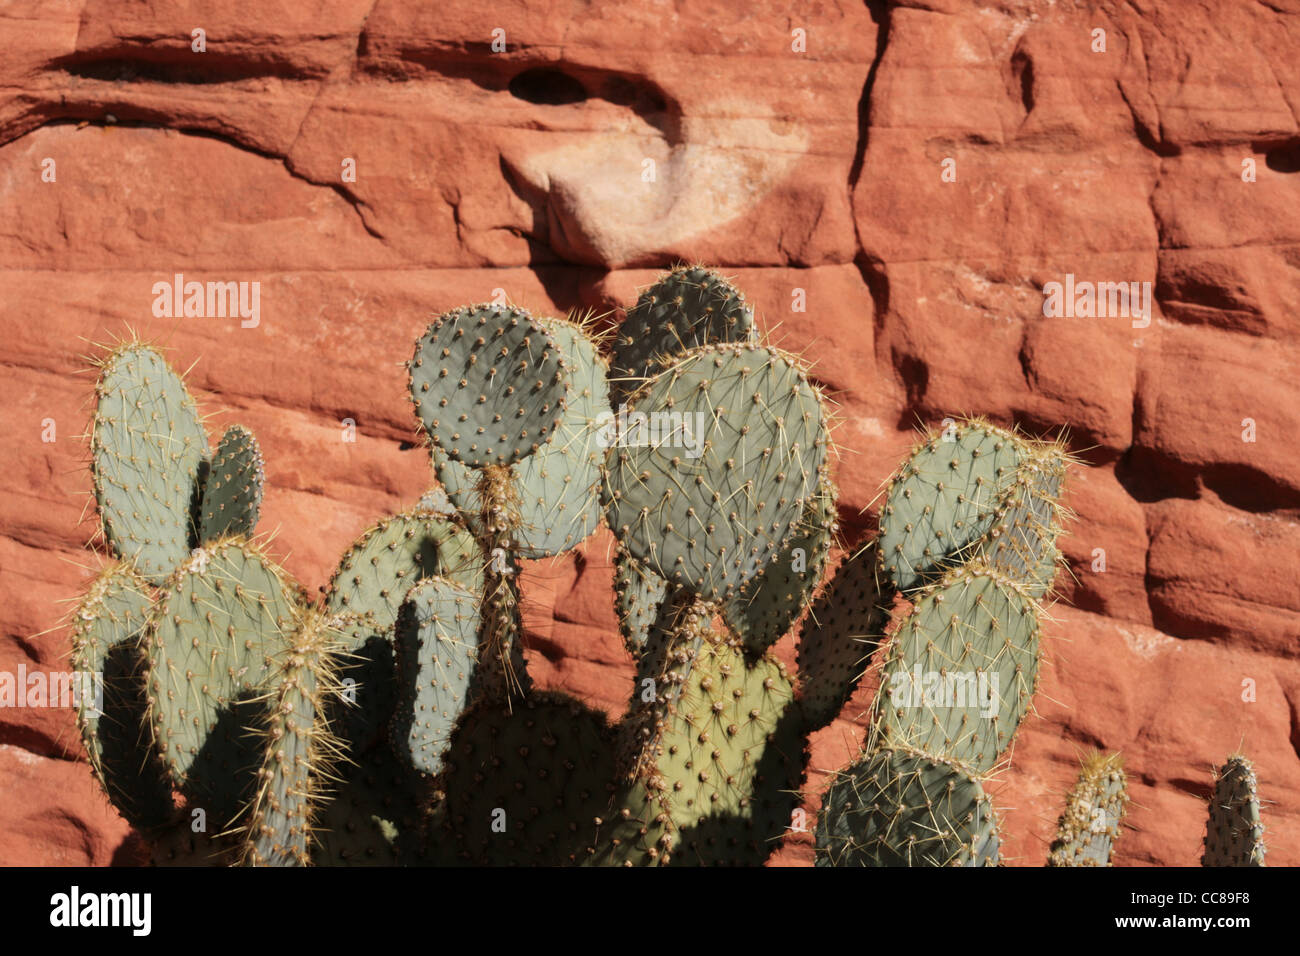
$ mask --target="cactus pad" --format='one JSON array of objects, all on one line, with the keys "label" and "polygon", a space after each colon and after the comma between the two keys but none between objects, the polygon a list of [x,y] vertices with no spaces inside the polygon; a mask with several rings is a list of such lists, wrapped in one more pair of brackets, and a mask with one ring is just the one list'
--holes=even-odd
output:
[{"label": "cactus pad", "polygon": [[979,772],[991,770],[1009,745],[1029,707],[1037,680],[1040,644],[1036,607],[1014,581],[972,562],[919,594],[911,614],[899,626],[884,664],[876,705],[880,728],[896,740],[919,750],[956,760]]},{"label": "cactus pad", "polygon": [[[148,734],[141,734],[146,708],[141,644],[151,605],[150,586],[126,565],[118,564],[107,568],[94,582],[72,618],[73,666],[77,680],[85,682],[78,687],[78,722],[92,769],[107,795],[132,825],[143,830],[163,826],[175,815],[171,787],[165,768],[149,745]],[[98,681],[102,702],[88,693]]]},{"label": "cactus pad", "polygon": [[1264,867],[1266,855],[1255,771],[1250,761],[1241,755],[1235,755],[1217,772],[1214,789],[1210,801],[1210,810],[1201,865],[1208,867]]},{"label": "cactus pad", "polygon": [[802,626],[797,652],[801,705],[811,728],[819,728],[830,723],[848,700],[867,667],[867,660],[882,640],[888,619],[889,594],[883,593],[874,546],[870,545],[843,560],[814,602]]},{"label": "cactus pad", "polygon": [[456,732],[446,762],[446,810],[443,839],[454,842],[459,862],[486,865],[572,865],[586,859],[596,819],[604,813],[613,790],[614,768],[611,732],[604,717],[561,695],[541,693],[515,704],[513,714],[487,701],[468,712]]},{"label": "cactus pad", "polygon": [[188,555],[196,537],[192,519],[201,467],[208,454],[207,438],[188,390],[155,348],[132,342],[113,351],[101,361],[91,438],[92,476],[104,534],[115,555],[133,561],[137,572],[153,583],[160,584]]},{"label": "cactus pad", "polygon": [[621,633],[626,649],[635,656],[640,655],[668,593],[668,584],[663,578],[645,569],[618,543],[614,559],[615,604]]},{"label": "cactus pad", "polygon": [[326,716],[328,699],[337,693],[334,663],[340,636],[335,623],[315,609],[304,611],[287,647],[272,664],[269,705],[263,716],[261,736],[265,742],[257,788],[243,836],[241,863],[254,866],[310,866],[314,824],[322,790],[340,756],[339,743],[331,733]]},{"label": "cactus pad", "polygon": [[[579,326],[567,321],[550,319],[538,323],[547,329],[570,366],[571,385],[565,413],[546,444],[511,467],[516,492],[519,522],[515,531],[520,557],[538,559],[557,555],[576,546],[596,530],[601,516],[600,494],[606,430],[610,415],[605,361]],[[433,458],[438,479],[472,528],[481,509],[476,471],[434,449]]]},{"label": "cactus pad", "polygon": [[1118,840],[1129,800],[1125,775],[1119,754],[1104,755],[1095,752],[1084,760],[1078,782],[1067,798],[1066,807],[1058,823],[1057,838],[1052,845],[1048,865],[1056,867],[1111,866],[1114,842]]},{"label": "cactus pad", "polygon": [[353,705],[339,710],[338,732],[357,749],[371,747],[391,718],[395,703],[393,626],[405,596],[419,580],[438,573],[476,592],[482,590],[483,562],[473,536],[456,522],[428,511],[417,510],[386,519],[368,531],[346,551],[332,579],[325,602],[328,612],[353,615],[347,628],[346,652],[338,677]]},{"label": "cactus pad", "polygon": [[1067,460],[1058,446],[1046,445],[1034,448],[1022,465],[1017,480],[998,509],[992,526],[980,544],[979,552],[991,567],[1022,583],[1032,597],[1039,600],[1050,591],[1061,558],[1055,542],[1061,531],[1061,507],[1058,502],[1065,473]]},{"label": "cactus pad", "polygon": [[1030,446],[1015,434],[980,421],[964,421],[930,433],[892,479],[880,520],[879,544],[881,565],[897,588],[906,592],[922,586],[965,558],[967,551],[993,527],[1005,493],[1013,487]]},{"label": "cactus pad", "polygon": [[649,570],[708,599],[726,598],[780,555],[820,484],[827,443],[822,399],[793,359],[769,349],[738,346],[706,346],[687,353],[632,398],[629,425],[606,455],[608,523],[633,556]]},{"label": "cactus pad", "polygon": [[765,657],[748,667],[739,643],[712,633],[697,650],[693,667],[670,707],[659,740],[647,746],[647,757],[631,780],[625,781],[610,812],[602,820],[601,851],[592,863],[685,863],[689,865],[759,865],[772,853],[790,823],[804,769],[804,745],[792,687],[780,663]]},{"label": "cactus pad", "polygon": [[881,749],[838,774],[826,793],[816,832],[817,865],[885,867],[928,866],[989,866],[998,864],[999,833],[991,804],[980,783],[954,764],[905,749]]},{"label": "cactus pad", "polygon": [[236,424],[226,431],[209,465],[200,508],[200,543],[209,543],[227,535],[251,535],[257,522],[264,484],[263,459],[256,439],[250,431]]},{"label": "cactus pad", "polygon": [[610,374],[611,394],[615,403],[620,404],[646,380],[656,374],[677,355],[699,346],[723,343],[750,344],[754,335],[753,313],[741,294],[727,281],[709,270],[696,267],[678,267],[641,294],[618,331]]},{"label": "cactus pad", "polygon": [[260,698],[273,661],[286,648],[295,623],[295,598],[278,571],[265,556],[234,538],[194,552],[189,561],[175,572],[154,608],[147,639],[147,695],[154,740],[176,784],[223,827],[229,821],[224,814],[241,803],[261,755],[249,746],[246,728],[254,723],[261,709]]},{"label": "cactus pad", "polygon": [[411,400],[431,442],[451,458],[473,468],[512,464],[539,450],[562,420],[570,381],[565,360],[544,327],[522,309],[495,305],[479,305],[452,310],[436,319],[418,341],[409,367]]},{"label": "cactus pad", "polygon": [[329,586],[325,607],[332,613],[350,613],[371,619],[379,632],[391,627],[410,588],[422,578],[436,574],[452,579],[473,591],[481,591],[483,560],[473,535],[457,523],[430,512],[415,511],[387,518],[368,531],[345,552]]},{"label": "cactus pad", "polygon": [[390,736],[395,752],[416,771],[433,777],[440,773],[453,729],[468,701],[477,658],[480,619],[476,596],[455,582],[435,577],[423,580],[409,592],[398,619],[396,634],[398,691],[402,698],[397,707]]},{"label": "cactus pad", "polygon": [[783,637],[802,615],[823,575],[837,527],[836,489],[829,479],[824,479],[818,493],[807,500],[804,515],[793,536],[761,574],[744,585],[724,606],[724,616],[735,633],[741,637],[750,655],[759,655]]}]

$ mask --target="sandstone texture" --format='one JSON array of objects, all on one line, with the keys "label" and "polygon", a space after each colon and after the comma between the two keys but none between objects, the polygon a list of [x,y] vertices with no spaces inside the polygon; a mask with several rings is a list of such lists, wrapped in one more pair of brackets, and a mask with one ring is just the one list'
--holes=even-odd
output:
[{"label": "sandstone texture", "polygon": [[[1300,2],[1279,0],[809,2],[518,0],[311,0],[201,4],[154,0],[16,0],[0,10],[0,427],[6,473],[0,503],[0,672],[67,667],[66,613],[98,568],[85,441],[96,345],[136,332],[168,347],[216,429],[241,421],[262,441],[268,484],[260,527],[290,572],[313,591],[326,582],[342,549],[379,517],[413,503],[432,482],[399,367],[437,312],[501,295],[544,314],[591,308],[614,323],[656,273],[679,260],[701,260],[733,276],[778,344],[807,355],[839,406],[841,517],[850,541],[874,527],[879,488],[924,425],[967,412],[1069,440],[1079,458],[1066,501],[1075,512],[1037,703],[994,790],[1012,864],[1041,865],[1081,754],[1094,747],[1123,752],[1134,802],[1116,865],[1197,865],[1213,766],[1241,748],[1257,766],[1272,865],[1300,863]],[[138,846],[93,783],[68,709],[0,708],[0,865],[102,865],[139,859]],[[578,552],[527,569],[528,657],[541,686],[569,690],[617,715],[629,697],[632,666],[617,636],[610,589],[612,537],[602,530]],[[152,286],[180,272],[186,279],[260,282],[260,319],[154,316]],[[1043,315],[1045,285],[1080,281],[1150,283],[1150,318]],[[853,759],[873,689],[864,685],[836,722],[813,737],[806,806],[813,820],[828,771]],[[811,834],[791,834],[772,864],[809,865]]]}]

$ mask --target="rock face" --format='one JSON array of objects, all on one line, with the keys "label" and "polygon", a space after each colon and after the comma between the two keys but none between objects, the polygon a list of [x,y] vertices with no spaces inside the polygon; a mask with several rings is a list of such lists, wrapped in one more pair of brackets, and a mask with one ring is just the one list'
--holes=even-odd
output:
[{"label": "rock face", "polygon": [[[874,524],[875,493],[922,423],[971,412],[1047,434],[1065,427],[1081,459],[1066,499],[1077,515],[1038,702],[993,793],[1006,818],[1005,854],[1014,864],[1041,865],[1080,753],[1093,746],[1124,753],[1134,798],[1117,865],[1197,863],[1213,766],[1243,748],[1258,770],[1272,864],[1300,864],[1300,458],[1300,55],[1300,27],[1290,3],[1164,0],[1138,5],[933,0],[925,5],[824,0],[794,14],[789,3],[501,3],[326,0],[306,6],[230,0],[204,16],[177,2],[19,2],[0,23],[0,263],[4,357],[0,409],[7,473],[0,514],[0,672],[66,668],[69,638],[60,617],[96,572],[84,440],[92,380],[82,356],[130,329],[167,346],[217,427],[242,421],[260,436],[269,478],[261,529],[309,589],[324,583],[344,546],[375,519],[415,501],[431,482],[398,366],[434,313],[501,295],[540,311],[626,308],[639,287],[678,258],[719,265],[744,290],[778,343],[816,359],[815,375],[840,401],[842,519],[856,535]],[[93,786],[68,709],[0,708],[0,864],[103,864],[140,858],[126,828]],[[618,713],[633,671],[614,630],[609,535],[601,532],[576,556],[528,570],[529,658],[541,686],[567,689]],[[244,317],[159,317],[152,288],[180,273],[190,280],[260,282],[258,309]],[[814,737],[806,807],[815,814],[828,769],[853,758],[873,688],[862,687],[837,722]],[[811,835],[791,834],[772,862],[809,864]],[[1050,282],[1077,293],[1052,308]]]}]

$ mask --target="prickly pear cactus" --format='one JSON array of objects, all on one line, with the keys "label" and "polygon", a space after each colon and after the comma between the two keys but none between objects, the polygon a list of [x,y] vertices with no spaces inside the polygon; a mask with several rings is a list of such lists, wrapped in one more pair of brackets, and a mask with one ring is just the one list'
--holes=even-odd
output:
[{"label": "prickly pear cactus", "polygon": [[188,555],[196,537],[193,515],[200,493],[200,472],[208,457],[208,443],[194,402],[184,384],[157,349],[133,341],[112,351],[100,361],[95,410],[91,429],[92,475],[104,536],[116,556],[133,562],[137,572],[154,584],[161,584]]},{"label": "prickly pear cactus", "polygon": [[658,575],[645,569],[619,543],[616,547],[614,562],[615,601],[621,633],[626,647],[634,656],[639,655],[644,648],[669,592],[668,582]]},{"label": "prickly pear cactus", "polygon": [[817,829],[818,866],[992,866],[998,864],[998,822],[981,782],[958,764],[905,748],[882,748],[837,775],[826,794]]},{"label": "prickly pear cactus", "polygon": [[[1065,513],[1058,502],[1069,459],[1062,444],[1035,442],[980,420],[953,422],[925,437],[889,484],[876,549],[881,575],[873,583],[863,569],[844,565],[861,582],[855,590],[881,611],[896,589],[910,602],[878,662],[880,679],[864,756],[827,794],[818,839],[819,861],[827,865],[941,865],[953,862],[996,862],[996,834],[963,831],[967,824],[989,819],[982,785],[992,771],[1006,763],[1015,733],[1032,706],[1041,655],[1040,604],[1051,588],[1058,558],[1055,543]],[[819,688],[814,677],[805,691],[807,706],[823,721],[839,701]],[[810,640],[806,661],[821,647],[843,648],[833,632],[822,645]],[[930,781],[943,778],[945,800],[939,803]],[[854,803],[862,791],[869,793],[870,813]],[[916,822],[918,805],[933,818]],[[938,842],[924,849],[926,828]],[[974,807],[952,805],[954,793]]]},{"label": "prickly pear cactus", "polygon": [[760,655],[787,633],[809,606],[813,592],[823,576],[838,527],[837,510],[837,490],[829,478],[823,478],[821,485],[805,503],[804,514],[789,540],[758,577],[745,583],[728,601],[723,613],[731,628],[743,640],[750,654]]},{"label": "prickly pear cactus", "polygon": [[610,374],[611,396],[615,405],[621,405],[644,382],[658,373],[674,357],[700,346],[724,343],[749,344],[755,340],[753,312],[742,296],[730,283],[710,270],[696,266],[681,266],[672,271],[643,292],[618,331]]},{"label": "prickly pear cactus", "polygon": [[416,771],[433,777],[440,773],[455,723],[468,704],[477,660],[480,621],[477,596],[452,580],[434,577],[423,580],[409,591],[396,628],[398,704],[390,737],[397,755]]},{"label": "prickly pear cactus", "polygon": [[1217,771],[1205,838],[1202,865],[1208,867],[1265,867],[1266,848],[1264,843],[1255,771],[1250,761],[1241,754],[1233,756]]},{"label": "prickly pear cactus", "polygon": [[1029,708],[1036,687],[1040,654],[1039,624],[1036,606],[1018,582],[977,561],[949,572],[946,577],[916,594],[915,603],[892,641],[882,670],[875,721],[880,731],[918,750],[945,756],[981,773],[992,769],[1008,746]]},{"label": "prickly pear cactus", "polygon": [[258,720],[264,705],[264,686],[274,661],[289,648],[297,611],[293,587],[265,554],[238,539],[229,539],[196,551],[170,578],[153,609],[146,640],[148,720],[153,739],[175,785],[200,804],[224,826],[247,800],[253,782],[247,770],[261,761],[244,729]]},{"label": "prickly pear cactus", "polygon": [[1119,754],[1104,755],[1094,752],[1084,760],[1077,784],[1067,797],[1065,810],[1058,823],[1057,837],[1052,845],[1048,865],[1058,867],[1111,866],[1115,843],[1119,838],[1129,802],[1126,777]]},{"label": "prickly pear cactus", "polygon": [[766,658],[748,665],[738,640],[710,631],[693,657],[693,666],[664,714],[656,739],[643,747],[641,760],[623,785],[612,811],[603,818],[605,851],[590,863],[685,863],[689,865],[760,865],[790,824],[804,768],[803,728],[790,680],[778,661]]},{"label": "prickly pear cactus", "polygon": [[769,348],[726,345],[695,348],[666,368],[630,400],[629,428],[607,454],[606,508],[610,526],[632,556],[647,569],[710,600],[728,598],[783,553],[817,491],[828,449],[822,398],[795,360]]},{"label": "prickly pear cactus", "polygon": [[147,700],[145,695],[143,639],[152,601],[152,588],[126,565],[115,563],[98,576],[73,616],[73,667],[79,677],[99,686],[83,686],[77,702],[79,723],[92,771],[124,817],[136,828],[148,831],[167,824],[175,815],[170,781],[162,761],[140,730],[145,723]]},{"label": "prickly pear cactus", "polygon": [[449,457],[472,468],[511,465],[539,449],[562,422],[569,390],[569,374],[565,360],[544,326],[522,309],[488,304],[456,309],[437,318],[418,341],[409,367],[411,400],[431,442]]},{"label": "prickly pear cactus", "polygon": [[[581,325],[563,319],[534,320],[551,335],[570,368],[571,384],[564,414],[544,445],[511,466],[512,483],[517,495],[518,521],[515,531],[519,556],[534,559],[554,556],[577,546],[597,529],[601,517],[600,494],[607,428],[611,420],[606,360],[596,351],[596,343]],[[478,492],[479,476],[476,471],[447,456],[435,446],[432,450],[437,477],[470,528],[476,528],[483,505]]]},{"label": "prickly pear cactus", "polygon": [[242,426],[236,425],[227,430],[208,466],[200,509],[199,539],[203,543],[211,543],[226,535],[251,535],[257,522],[264,484],[264,462],[256,439],[250,431]]},{"label": "prickly pear cactus", "polygon": [[[311,601],[251,542],[265,481],[256,439],[235,425],[212,453],[192,400],[158,351],[133,341],[100,362],[91,464],[104,537],[120,561],[95,582],[73,619],[77,668],[106,675],[102,706],[81,706],[80,725],[95,776],[165,865],[761,865],[795,825],[812,733],[835,719],[870,666],[882,679],[863,756],[832,780],[816,832],[819,865],[996,865],[999,827],[985,788],[1032,705],[1040,655],[1040,617],[1061,560],[1055,542],[1069,516],[1059,501],[1069,460],[1063,449],[978,420],[957,420],[925,437],[889,484],[877,536],[834,558],[839,516],[826,402],[799,359],[765,343],[741,294],[722,277],[696,266],[676,268],[639,297],[607,357],[592,322],[541,318],[513,306],[479,305],[447,311],[426,328],[408,364],[410,394],[439,483],[414,509],[379,522],[346,551],[323,597]],[[563,554],[587,539],[603,519],[615,535],[615,609],[636,673],[626,714],[615,724],[570,696],[533,690],[524,652],[524,561]],[[1224,773],[1222,809],[1238,816],[1207,836],[1207,859],[1236,856],[1252,810],[1239,772]],[[1075,826],[1053,859],[1107,860],[1113,835]],[[773,655],[797,629],[797,680]],[[1091,777],[1106,808],[1120,799],[1100,769]],[[891,628],[890,608],[907,604]]]},{"label": "prickly pear cactus", "polygon": [[977,420],[950,424],[928,435],[890,482],[881,516],[879,550],[882,567],[899,590],[911,591],[963,561],[970,549],[995,527],[1006,494],[1014,488],[1022,464],[1031,449],[1019,435]]},{"label": "prickly pear cactus", "polygon": [[265,742],[249,816],[243,832],[241,863],[253,866],[310,866],[316,820],[323,794],[342,750],[328,723],[328,701],[339,692],[335,670],[341,635],[335,622],[316,609],[302,612],[284,650],[276,657],[268,685],[274,688],[269,708],[263,714],[259,733]]},{"label": "prickly pear cactus", "polygon": [[810,727],[816,729],[830,723],[848,700],[867,668],[868,660],[884,637],[890,593],[878,570],[874,543],[845,557],[814,602],[802,626],[798,650],[798,666],[801,702]]}]

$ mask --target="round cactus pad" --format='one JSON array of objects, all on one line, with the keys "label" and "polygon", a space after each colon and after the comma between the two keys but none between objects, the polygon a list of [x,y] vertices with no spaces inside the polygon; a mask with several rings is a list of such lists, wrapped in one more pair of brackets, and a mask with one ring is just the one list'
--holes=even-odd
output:
[{"label": "round cactus pad", "polygon": [[[519,557],[538,559],[557,555],[576,546],[596,530],[601,516],[600,491],[605,451],[604,431],[611,417],[605,360],[599,355],[594,344],[574,322],[548,319],[541,323],[551,335],[570,368],[571,385],[564,414],[545,444],[510,468],[517,498]],[[433,448],[433,459],[438,479],[471,527],[476,526],[482,506],[478,490],[479,474],[474,470]]]},{"label": "round cactus pad", "polygon": [[610,374],[611,392],[616,402],[622,402],[643,383],[684,352],[700,346],[723,343],[750,343],[754,334],[753,312],[737,289],[717,274],[704,268],[685,266],[673,270],[641,294],[618,331]]},{"label": "round cactus pad", "polygon": [[605,494],[608,523],[632,556],[650,570],[706,599],[726,598],[775,559],[803,519],[809,499],[816,494],[828,448],[821,397],[792,359],[770,349],[742,346],[706,346],[688,353],[633,397],[628,415],[606,457],[607,483]]},{"label": "round cactus pad", "polygon": [[472,468],[512,464],[535,452],[548,440],[563,418],[570,379],[562,355],[547,330],[524,310],[508,306],[480,305],[456,309],[437,318],[419,340],[409,366],[411,398],[431,442],[448,456]]}]

